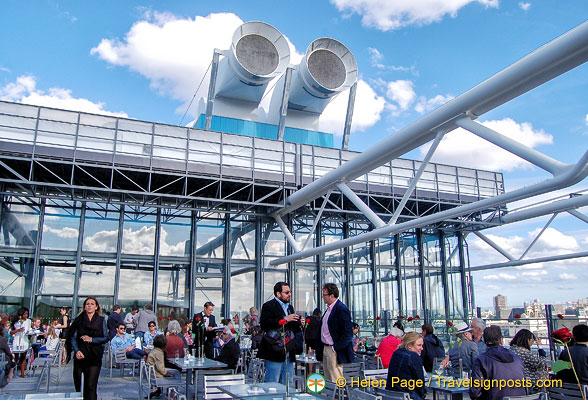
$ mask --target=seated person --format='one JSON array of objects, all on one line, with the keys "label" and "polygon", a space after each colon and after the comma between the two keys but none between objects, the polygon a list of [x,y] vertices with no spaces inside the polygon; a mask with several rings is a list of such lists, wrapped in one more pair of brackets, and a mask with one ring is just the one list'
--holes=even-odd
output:
[{"label": "seated person", "polygon": [[[585,324],[580,324],[573,327],[572,333],[576,341],[574,346],[569,347],[569,353],[571,353],[573,365],[581,385],[588,385],[588,326]],[[574,373],[571,369],[565,369],[558,372],[555,379],[562,379],[563,382],[577,384],[577,383]],[[568,350],[564,349],[560,355],[559,359],[570,362],[570,355],[568,354]]]},{"label": "seated person", "polygon": [[187,321],[183,328],[182,329],[182,334],[184,337],[186,345],[190,348],[193,347],[192,330],[192,321]]},{"label": "seated person", "polygon": [[149,349],[153,348],[153,340],[155,336],[164,334],[161,331],[157,330],[157,327],[155,322],[152,321],[148,323],[148,327],[149,331],[144,334],[143,339],[145,346]]},{"label": "seated person", "polygon": [[126,355],[128,358],[135,359],[142,359],[147,356],[147,353],[141,349],[136,348],[135,343],[133,339],[130,334],[126,333],[126,327],[124,323],[120,323],[117,329],[117,333],[110,342],[110,346],[112,350],[120,349],[121,348],[125,349]]},{"label": "seated person", "polygon": [[[412,400],[421,400],[425,399],[426,391],[426,381],[423,386],[424,378],[424,371],[422,359],[420,355],[423,348],[423,338],[421,334],[414,332],[409,332],[403,337],[402,342],[398,348],[393,354],[389,364],[387,377],[386,390],[402,392],[408,392]],[[418,380],[422,383],[413,387],[409,382],[414,382]],[[393,383],[393,378],[400,378],[400,383]]]},{"label": "seated person", "polygon": [[258,349],[260,344],[263,337],[262,332],[260,325],[254,325],[252,329],[251,344],[251,349],[253,350]]},{"label": "seated person", "polygon": [[177,320],[173,320],[168,324],[167,331],[167,343],[163,350],[166,356],[165,363],[166,368],[180,369],[180,367],[176,366],[168,361],[168,359],[172,359],[176,357],[183,358],[185,355],[184,349],[185,345],[184,341],[181,337],[181,328],[179,323]]},{"label": "seated person", "polygon": [[360,327],[357,323],[353,323],[352,325],[353,329],[353,348],[354,352],[357,352],[360,346],[360,345],[365,344],[367,338],[363,338],[363,339],[359,337]]},{"label": "seated person", "polygon": [[403,333],[400,329],[396,328],[392,328],[390,335],[383,339],[380,343],[377,350],[376,355],[380,357],[384,368],[388,368],[392,356],[402,342]]},{"label": "seated person", "polygon": [[219,355],[214,359],[228,365],[228,368],[233,369],[237,366],[240,354],[240,349],[239,345],[235,342],[235,335],[230,327],[225,327],[222,334],[222,339],[224,343],[221,350]]},{"label": "seated person", "polygon": [[31,346],[33,350],[35,358],[38,357],[38,352],[41,346],[41,342],[45,337],[46,333],[41,324],[41,320],[38,316],[32,320],[31,335]]},{"label": "seated person", "polygon": [[[176,378],[179,377],[180,372],[173,369],[167,370],[165,367],[165,354],[163,350],[167,344],[166,335],[160,334],[154,337],[152,343],[154,348],[149,354],[146,361],[147,365],[153,365],[155,372],[157,378],[168,377],[172,377]],[[158,387],[149,394],[148,398],[150,399],[161,395],[161,388]]]},{"label": "seated person", "polygon": [[[55,325],[51,324],[53,325],[48,328],[47,334],[47,338],[44,346],[40,347],[39,350],[41,351],[45,350],[49,351],[53,351],[56,349],[57,345],[59,342],[59,338],[56,332],[56,330]],[[43,353],[42,357],[47,357],[48,355]]]}]

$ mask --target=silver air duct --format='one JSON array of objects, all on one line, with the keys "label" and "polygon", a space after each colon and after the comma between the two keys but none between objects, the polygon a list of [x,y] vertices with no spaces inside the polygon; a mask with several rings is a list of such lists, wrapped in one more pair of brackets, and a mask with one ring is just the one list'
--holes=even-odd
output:
[{"label": "silver air duct", "polygon": [[312,42],[307,49],[305,56],[295,69],[290,87],[289,102],[288,106],[292,109],[316,113],[321,113],[329,102],[331,98],[340,92],[349,88],[357,81],[358,69],[356,59],[349,49],[339,41],[329,38],[319,38]]},{"label": "silver air duct", "polygon": [[290,49],[284,36],[276,29],[267,23],[252,21],[243,24],[234,32],[230,49],[224,52],[225,57],[219,62],[215,96],[248,101],[259,103],[266,89],[268,82],[277,76],[283,74],[289,64],[290,56]]}]

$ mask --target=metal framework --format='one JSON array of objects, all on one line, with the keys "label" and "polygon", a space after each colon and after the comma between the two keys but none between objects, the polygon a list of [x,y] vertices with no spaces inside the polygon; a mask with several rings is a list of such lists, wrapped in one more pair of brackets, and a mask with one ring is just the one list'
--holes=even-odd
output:
[{"label": "metal framework", "polygon": [[[272,262],[276,264],[289,262],[363,242],[465,215],[574,185],[588,176],[588,149],[576,164],[567,165],[503,135],[474,121],[479,116],[588,61],[588,22],[586,22],[533,52],[467,92],[454,99],[333,171],[287,197],[285,201],[285,207],[274,210],[274,217],[279,218],[300,208],[335,187],[339,188],[374,225],[375,229],[367,233],[311,249],[301,250]],[[531,186],[418,218],[411,221],[397,223],[398,211],[386,224],[374,216],[368,205],[360,203],[354,192],[344,189],[346,183],[434,139],[420,169],[426,166],[442,137],[457,127],[461,127],[511,153],[551,173],[552,179]],[[405,197],[409,196],[421,175],[419,171],[412,180]],[[500,220],[501,216],[492,215],[484,220]],[[400,203],[399,210],[403,207],[404,198]]]}]

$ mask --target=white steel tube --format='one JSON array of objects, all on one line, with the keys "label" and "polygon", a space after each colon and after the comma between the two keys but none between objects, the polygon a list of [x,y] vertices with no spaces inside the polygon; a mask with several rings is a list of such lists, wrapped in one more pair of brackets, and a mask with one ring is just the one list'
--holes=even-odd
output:
[{"label": "white steel tube", "polygon": [[515,257],[514,257],[500,246],[493,241],[485,235],[483,233],[476,231],[473,232],[473,233],[501,254],[511,261],[515,260]]},{"label": "white steel tube", "polygon": [[525,145],[501,134],[483,125],[468,118],[463,118],[456,121],[457,125],[490,142],[553,174],[554,175],[562,172],[568,165],[563,163]]},{"label": "white steel tube", "polygon": [[288,241],[295,251],[296,253],[300,252],[300,249],[295,239],[292,235],[288,228],[286,226],[281,217],[277,216],[274,217],[274,218],[285,235]]},{"label": "white steel tube", "polygon": [[496,217],[488,222],[500,222],[504,224],[512,223],[533,218],[558,212],[563,212],[588,205],[588,195],[583,195],[561,200],[546,204],[523,210],[511,213],[501,217]]},{"label": "white steel tube", "polygon": [[512,99],[588,61],[588,21],[580,25],[536,50],[458,97],[441,106],[424,117],[376,145],[310,184],[289,196],[286,200],[286,207],[276,211],[279,215],[283,215],[304,205],[325,193],[338,182],[352,180],[410,151],[431,140],[438,130],[450,131],[456,128],[456,120],[464,117],[466,113],[475,116],[479,116]]},{"label": "white steel tube", "polygon": [[357,195],[354,191],[349,188],[346,184],[342,183],[337,183],[337,187],[368,219],[371,222],[378,228],[386,225],[384,221],[377,216],[375,212],[368,207]]}]

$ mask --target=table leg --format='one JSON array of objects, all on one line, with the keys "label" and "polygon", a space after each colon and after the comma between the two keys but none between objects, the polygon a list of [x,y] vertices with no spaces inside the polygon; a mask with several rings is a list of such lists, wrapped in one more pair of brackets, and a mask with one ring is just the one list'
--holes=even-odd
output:
[{"label": "table leg", "polygon": [[[190,369],[187,369],[186,382],[185,390],[186,396],[186,398],[190,398],[190,396],[189,391],[192,378],[192,369],[188,368]],[[194,399],[195,397],[195,392],[194,394]]]}]

